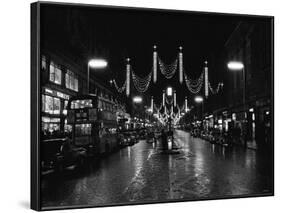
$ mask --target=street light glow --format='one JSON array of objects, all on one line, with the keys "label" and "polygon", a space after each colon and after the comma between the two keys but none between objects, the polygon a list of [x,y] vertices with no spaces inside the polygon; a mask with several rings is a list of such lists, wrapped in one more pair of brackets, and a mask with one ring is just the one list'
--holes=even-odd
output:
[{"label": "street light glow", "polygon": [[199,96],[196,96],[194,100],[195,100],[196,103],[200,103],[203,102],[203,97]]},{"label": "street light glow", "polygon": [[232,61],[227,64],[228,68],[228,69],[233,70],[242,70],[244,68],[244,64],[242,62],[236,61]]},{"label": "street light glow", "polygon": [[146,111],[150,112],[153,112],[152,108],[150,108]]},{"label": "street light glow", "polygon": [[136,103],[141,103],[142,101],[142,97],[138,96],[136,96],[133,98],[133,102]]},{"label": "street light glow", "polygon": [[168,96],[172,96],[172,87],[168,87],[167,90],[167,94]]},{"label": "street light glow", "polygon": [[88,63],[89,67],[97,69],[101,68],[105,68],[107,65],[107,61],[103,59],[91,59]]}]

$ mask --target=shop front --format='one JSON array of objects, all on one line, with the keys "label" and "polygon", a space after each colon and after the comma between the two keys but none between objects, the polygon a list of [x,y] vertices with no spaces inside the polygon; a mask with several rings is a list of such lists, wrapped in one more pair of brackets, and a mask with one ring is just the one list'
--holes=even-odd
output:
[{"label": "shop front", "polygon": [[44,137],[45,138],[53,138],[60,137],[64,135],[71,130],[69,125],[67,125],[66,120],[66,106],[68,101],[70,97],[70,95],[64,93],[50,88],[44,87],[42,92],[42,102],[41,109],[42,107],[41,125],[42,123],[41,130]]}]

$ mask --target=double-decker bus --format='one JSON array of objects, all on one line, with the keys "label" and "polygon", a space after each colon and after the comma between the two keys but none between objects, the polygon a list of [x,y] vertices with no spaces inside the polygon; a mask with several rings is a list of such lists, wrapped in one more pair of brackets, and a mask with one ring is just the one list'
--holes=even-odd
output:
[{"label": "double-decker bus", "polygon": [[100,154],[107,154],[114,150],[118,148],[116,131],[117,127],[116,110],[114,102],[104,98],[93,95],[84,95],[70,98],[67,107],[67,124],[72,126],[72,141],[75,146],[80,146],[86,148],[89,156],[97,156]]}]

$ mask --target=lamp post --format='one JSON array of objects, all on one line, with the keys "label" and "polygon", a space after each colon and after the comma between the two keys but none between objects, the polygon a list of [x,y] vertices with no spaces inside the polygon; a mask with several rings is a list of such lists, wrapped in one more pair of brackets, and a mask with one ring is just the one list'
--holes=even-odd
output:
[{"label": "lamp post", "polygon": [[[242,62],[238,61],[231,61],[227,63],[227,66],[230,71],[242,71],[243,79],[243,105],[244,121],[244,129],[245,127],[246,112],[245,107],[245,101],[246,85],[246,75],[244,65]],[[246,135],[244,131],[243,135],[244,139],[244,145],[246,148],[247,144],[246,139]],[[244,130],[245,132],[245,129]]]},{"label": "lamp post", "polygon": [[195,96],[194,101],[198,104],[202,103],[201,117],[203,121],[203,112],[204,108],[203,110],[204,106],[203,105],[204,101],[202,96]]},{"label": "lamp post", "polygon": [[87,90],[89,95],[90,91],[90,68],[95,69],[101,69],[106,67],[107,65],[107,61],[103,59],[92,59],[88,61],[87,68]]},{"label": "lamp post", "polygon": [[[168,97],[172,98],[173,92],[173,88],[171,87],[167,87],[166,92]],[[170,133],[171,130],[171,115],[169,115],[168,120],[168,127]],[[173,107],[173,104],[170,106]]]},{"label": "lamp post", "polygon": [[[133,99],[133,103],[137,105],[138,105],[142,104],[143,100],[144,99],[140,96],[134,96]],[[138,114],[139,119],[141,117],[140,114],[140,112],[138,110],[137,116]],[[134,107],[134,109],[138,109],[139,110],[139,107]],[[144,115],[144,121],[145,119],[145,113]]]},{"label": "lamp post", "polygon": [[231,61],[229,62],[228,62],[227,66],[230,71],[242,71],[243,79],[243,104],[245,108],[245,97],[246,83],[245,81],[246,79],[244,67],[244,64],[241,62],[235,61]]}]

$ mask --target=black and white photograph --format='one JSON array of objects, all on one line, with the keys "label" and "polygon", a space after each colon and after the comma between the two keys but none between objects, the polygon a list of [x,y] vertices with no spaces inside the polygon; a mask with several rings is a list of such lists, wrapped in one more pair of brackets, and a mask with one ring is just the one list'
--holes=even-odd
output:
[{"label": "black and white photograph", "polygon": [[246,15],[122,7],[37,2],[31,5],[31,30],[36,41],[33,45],[33,77],[31,84],[36,85],[32,91],[37,102],[33,107],[39,112],[31,115],[36,128],[32,129],[33,143],[33,168],[37,168],[32,180],[37,183],[37,207],[32,207],[40,210],[161,203],[171,202],[269,196],[274,196],[274,155],[273,118],[274,114],[273,89],[273,16]]}]

